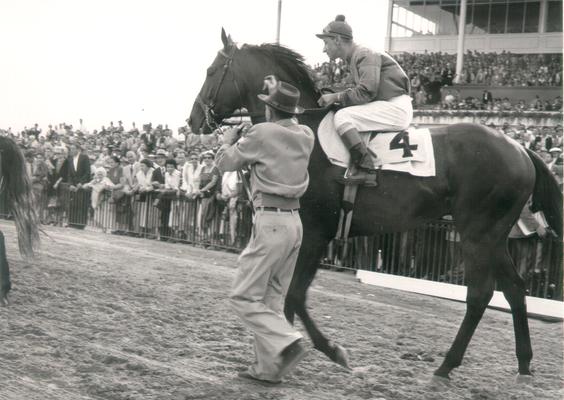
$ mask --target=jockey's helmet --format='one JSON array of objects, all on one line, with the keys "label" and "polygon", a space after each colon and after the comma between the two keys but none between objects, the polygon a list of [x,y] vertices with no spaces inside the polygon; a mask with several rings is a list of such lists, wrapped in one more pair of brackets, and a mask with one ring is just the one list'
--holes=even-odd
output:
[{"label": "jockey's helmet", "polygon": [[352,29],[349,24],[345,20],[345,15],[337,15],[334,21],[332,21],[326,26],[321,34],[316,34],[316,36],[320,38],[329,37],[333,37],[340,36],[347,39],[353,39]]}]

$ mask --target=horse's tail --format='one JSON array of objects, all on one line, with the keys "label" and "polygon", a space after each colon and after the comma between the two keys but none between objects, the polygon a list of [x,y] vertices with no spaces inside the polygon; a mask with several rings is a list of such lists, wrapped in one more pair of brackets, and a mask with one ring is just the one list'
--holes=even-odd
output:
[{"label": "horse's tail", "polygon": [[4,193],[8,208],[14,216],[18,237],[18,241],[20,253],[25,257],[30,257],[34,255],[34,251],[37,247],[39,243],[39,230],[38,228],[39,220],[33,195],[31,182],[26,170],[25,161],[23,154],[17,144],[11,139],[4,136],[0,136],[0,155],[1,163],[0,165],[1,187]]},{"label": "horse's tail", "polygon": [[563,194],[555,178],[543,160],[535,153],[529,149],[526,150],[534,166],[536,173],[536,178],[533,193],[531,209],[532,212],[543,211],[544,215],[549,225],[561,239],[562,238],[563,228]]}]

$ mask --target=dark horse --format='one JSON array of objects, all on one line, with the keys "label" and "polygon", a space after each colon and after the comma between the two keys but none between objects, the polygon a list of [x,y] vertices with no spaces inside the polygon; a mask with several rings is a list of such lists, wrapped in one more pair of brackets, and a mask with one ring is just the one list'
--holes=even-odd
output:
[{"label": "dark horse", "polygon": [[[14,219],[17,228],[19,249],[21,254],[26,258],[33,256],[35,248],[39,241],[38,216],[34,202],[30,178],[27,173],[24,156],[16,143],[8,137],[0,136],[0,195],[3,201],[4,211],[10,212]],[[4,237],[0,230],[0,306],[8,306],[8,293],[11,288],[11,284]]]},{"label": "dark horse", "polygon": [[[403,231],[448,214],[452,215],[461,238],[467,284],[467,310],[457,335],[442,364],[434,373],[437,378],[448,378],[450,371],[461,364],[467,346],[493,294],[496,282],[510,305],[513,317],[519,375],[530,375],[532,354],[525,299],[526,291],[523,279],[519,276],[506,248],[508,235],[531,193],[535,209],[543,210],[551,227],[562,237],[562,195],[554,179],[541,159],[505,136],[483,126],[474,124],[457,124],[431,130],[436,162],[436,176],[423,178],[390,171],[381,171],[378,187],[361,187],[358,191],[350,236]],[[274,44],[236,46],[222,29],[223,47],[207,71],[207,77],[192,110],[189,122],[193,131],[207,133],[235,110],[245,107],[257,123],[265,109],[256,95],[262,91],[263,77],[273,75],[298,87],[301,92],[301,106],[313,110],[320,95],[301,56],[286,48]],[[343,189],[337,178],[343,175],[344,169],[332,166],[316,141],[309,165],[310,185],[301,200],[304,237],[292,282],[286,299],[285,313],[290,322],[296,313],[303,322],[316,348],[341,365],[348,367],[346,350],[328,340],[315,325],[305,307],[307,289],[314,278],[323,252],[336,233]],[[325,113],[310,112],[300,116],[300,123],[310,126],[315,133]]]}]

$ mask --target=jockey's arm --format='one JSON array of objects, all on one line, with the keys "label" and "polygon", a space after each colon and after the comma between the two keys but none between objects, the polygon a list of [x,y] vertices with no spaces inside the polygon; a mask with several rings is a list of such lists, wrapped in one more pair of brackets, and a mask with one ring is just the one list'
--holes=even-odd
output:
[{"label": "jockey's arm", "polygon": [[364,53],[357,58],[355,65],[351,65],[351,69],[355,67],[358,72],[358,80],[355,87],[339,92],[338,101],[344,106],[348,106],[364,104],[374,101],[376,97],[380,83],[381,59],[380,55],[372,53]]}]

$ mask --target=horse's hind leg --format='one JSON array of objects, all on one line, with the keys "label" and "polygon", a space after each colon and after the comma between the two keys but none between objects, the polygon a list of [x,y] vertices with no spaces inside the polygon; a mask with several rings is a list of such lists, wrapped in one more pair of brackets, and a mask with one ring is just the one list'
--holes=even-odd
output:
[{"label": "horse's hind leg", "polygon": [[465,271],[468,289],[466,301],[467,305],[466,313],[463,320],[456,337],[440,367],[434,372],[435,376],[445,378],[449,378],[449,373],[455,368],[461,365],[467,347],[482,317],[487,306],[493,295],[494,285],[493,271],[491,265],[494,261],[491,252],[488,252],[488,246],[480,243],[468,243],[463,240],[462,244],[465,264]]},{"label": "horse's hind leg", "polygon": [[8,306],[8,293],[11,289],[11,285],[9,267],[6,255],[6,250],[4,236],[0,230],[0,306]]},{"label": "horse's hind leg", "polygon": [[526,302],[526,291],[524,281],[517,273],[512,260],[506,250],[500,255],[499,268],[496,277],[498,284],[510,306],[512,314],[513,320],[518,367],[520,375],[531,375],[530,368],[530,363],[533,355],[530,337],[528,322]]}]

